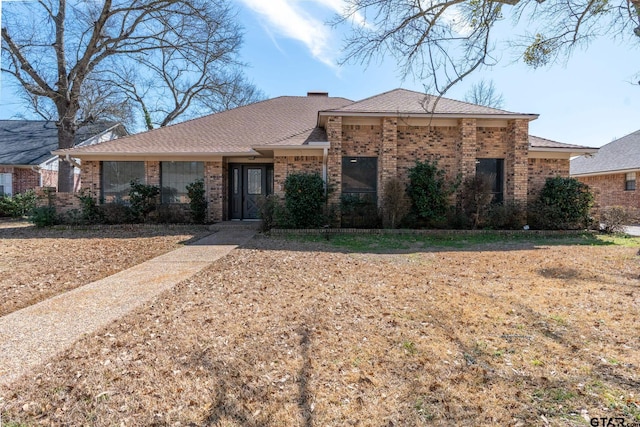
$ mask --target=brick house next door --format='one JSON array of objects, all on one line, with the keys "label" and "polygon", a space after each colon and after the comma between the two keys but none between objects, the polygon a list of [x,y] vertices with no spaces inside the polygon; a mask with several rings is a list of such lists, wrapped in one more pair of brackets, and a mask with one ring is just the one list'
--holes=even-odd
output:
[{"label": "brick house next door", "polygon": [[229,184],[230,219],[235,220],[246,220],[259,219],[259,210],[258,203],[260,198],[273,193],[273,164],[229,164]]}]

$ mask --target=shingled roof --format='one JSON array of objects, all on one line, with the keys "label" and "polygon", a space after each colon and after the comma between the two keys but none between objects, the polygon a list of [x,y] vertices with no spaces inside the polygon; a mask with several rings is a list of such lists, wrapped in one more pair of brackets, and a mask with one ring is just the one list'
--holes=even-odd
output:
[{"label": "shingled roof", "polygon": [[[54,122],[48,121],[18,120],[0,120],[0,165],[12,165],[17,166],[38,165],[53,157],[51,152],[58,147],[58,139],[57,128]],[[84,126],[77,131],[76,138],[76,144],[80,144],[89,139],[119,125],[112,122],[99,122]]]},{"label": "shingled roof", "polygon": [[330,97],[325,94],[312,95],[304,97],[282,96],[172,125],[91,146],[74,149],[72,154],[83,155],[121,154],[134,155],[179,155],[216,154],[255,154],[251,147],[304,145],[314,142],[327,140],[323,129],[317,128],[318,111],[338,108],[353,102],[344,98]]},{"label": "shingled roof", "polygon": [[324,115],[355,115],[359,114],[376,115],[433,115],[448,117],[457,117],[466,116],[482,118],[495,118],[499,117],[508,118],[525,118],[532,120],[538,118],[537,114],[516,113],[469,103],[431,95],[419,92],[402,89],[394,89],[333,110],[320,112]]},{"label": "shingled roof", "polygon": [[569,152],[575,155],[586,154],[592,154],[598,152],[598,148],[595,148],[578,145],[563,143],[531,135],[529,137],[529,148],[535,151],[545,151],[549,150],[556,151]]},{"label": "shingled roof", "polygon": [[579,157],[571,160],[570,173],[572,176],[576,175],[597,175],[611,173],[621,173],[627,171],[633,171],[640,170],[640,130],[632,133],[603,146],[599,149],[598,153],[590,157]]}]

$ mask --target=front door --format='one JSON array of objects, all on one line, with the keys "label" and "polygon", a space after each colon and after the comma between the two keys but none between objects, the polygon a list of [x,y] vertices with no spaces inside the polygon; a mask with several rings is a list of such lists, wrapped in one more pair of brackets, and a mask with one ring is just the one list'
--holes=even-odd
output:
[{"label": "front door", "polygon": [[271,193],[272,181],[269,175],[273,170],[272,165],[248,164],[243,165],[239,164],[230,164],[230,205],[231,219],[259,219],[259,214],[258,201],[261,196],[265,196]]}]

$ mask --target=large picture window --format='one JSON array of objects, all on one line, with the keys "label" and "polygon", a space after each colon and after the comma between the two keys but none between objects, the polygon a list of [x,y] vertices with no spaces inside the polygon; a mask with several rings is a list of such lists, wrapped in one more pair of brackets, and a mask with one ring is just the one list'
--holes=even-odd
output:
[{"label": "large picture window", "polygon": [[161,162],[161,191],[162,203],[188,203],[189,201],[186,186],[198,180],[204,178],[204,162]]},{"label": "large picture window", "polygon": [[102,161],[102,198],[105,203],[114,203],[128,200],[131,181],[136,180],[142,183],[145,183],[145,173],[144,162],[140,161]]},{"label": "large picture window", "polygon": [[490,182],[492,186],[493,200],[494,203],[501,203],[504,199],[504,159],[477,159],[476,164],[476,175],[486,177]]}]

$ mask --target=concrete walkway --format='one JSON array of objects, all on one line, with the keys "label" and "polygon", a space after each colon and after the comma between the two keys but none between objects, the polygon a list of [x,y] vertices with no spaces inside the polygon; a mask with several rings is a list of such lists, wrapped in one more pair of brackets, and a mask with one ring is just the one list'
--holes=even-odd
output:
[{"label": "concrete walkway", "polygon": [[199,272],[213,262],[223,257],[235,248],[248,242],[255,234],[256,230],[238,229],[229,229],[214,233],[198,241],[108,277],[54,297],[0,318],[0,389],[36,366],[45,362],[70,346],[84,335],[95,331],[140,306],[157,295]]}]

